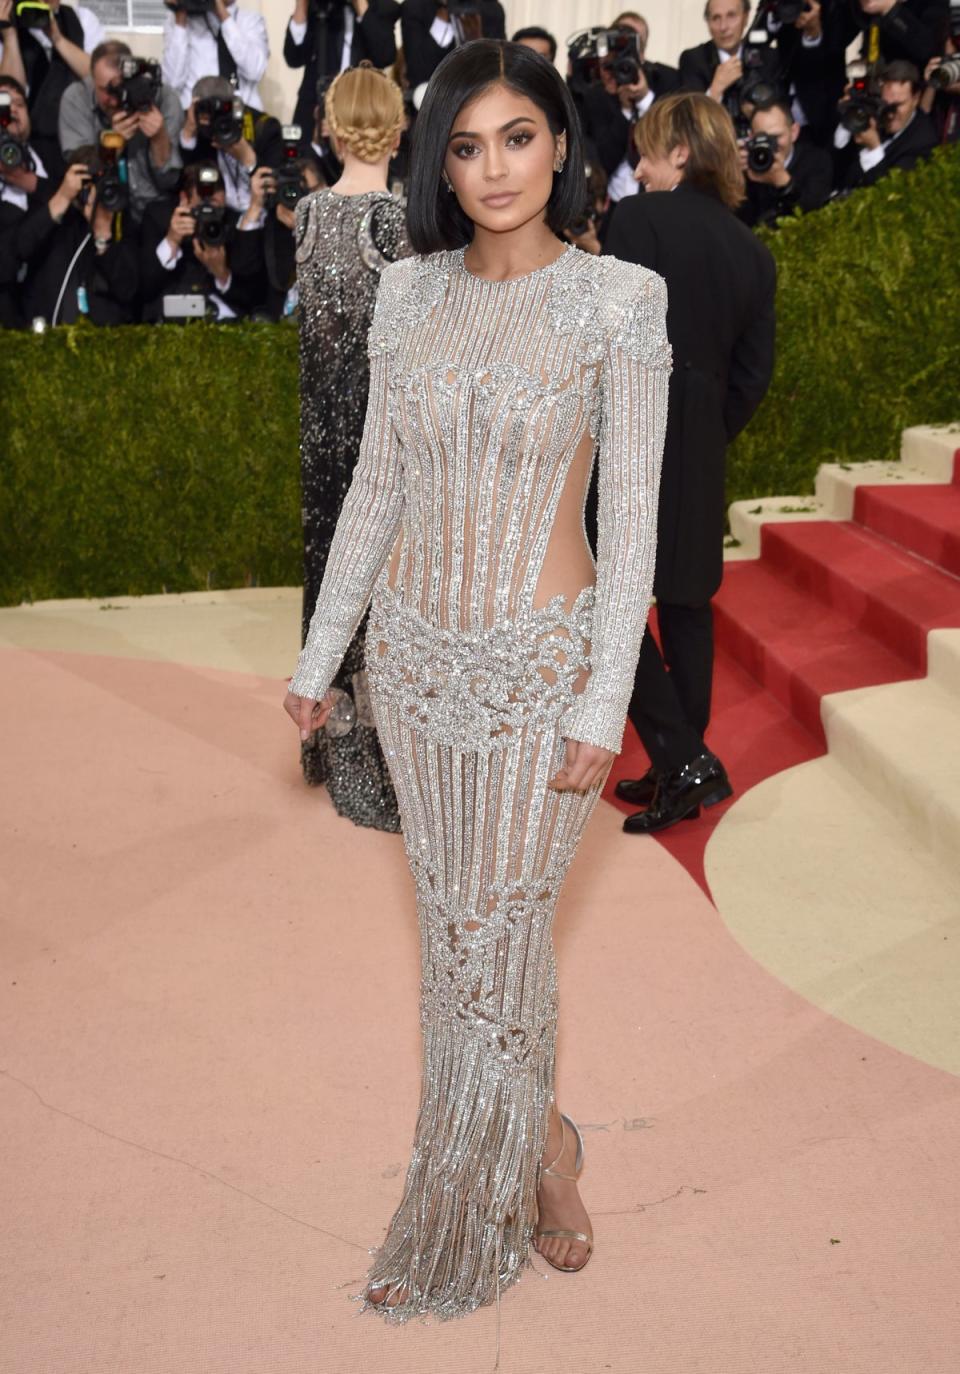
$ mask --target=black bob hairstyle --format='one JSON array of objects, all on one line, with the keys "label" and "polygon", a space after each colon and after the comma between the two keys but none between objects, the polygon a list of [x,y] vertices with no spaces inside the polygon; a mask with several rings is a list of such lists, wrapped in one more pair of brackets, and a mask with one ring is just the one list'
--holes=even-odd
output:
[{"label": "black bob hairstyle", "polygon": [[566,155],[562,173],[554,173],[553,186],[546,208],[546,223],[558,235],[582,214],[585,197],[585,171],[581,132],[575,107],[566,85],[556,68],[541,55],[522,44],[479,38],[456,48],[441,61],[432,76],[414,126],[411,153],[411,175],[408,193],[407,224],[411,246],[420,254],[465,246],[472,241],[474,225],[441,178],[453,124],[461,108],[494,84],[501,83],[533,102],[544,114],[553,136],[566,132]]}]

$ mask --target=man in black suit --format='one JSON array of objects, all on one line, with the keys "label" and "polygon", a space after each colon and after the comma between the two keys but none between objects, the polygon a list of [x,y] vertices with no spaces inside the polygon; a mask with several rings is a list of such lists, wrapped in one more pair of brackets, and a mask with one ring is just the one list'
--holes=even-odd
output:
[{"label": "man in black suit", "polygon": [[[297,300],[295,251],[296,207],[281,203],[269,204],[276,186],[271,169],[261,167],[254,173],[251,184],[252,195],[251,204],[238,223],[232,247],[231,263],[238,276],[256,283],[254,312],[275,321],[292,312]],[[308,194],[321,186],[320,170],[314,158],[307,156],[285,165],[285,171],[299,175],[301,194]]]},{"label": "man in black suit", "polygon": [[[244,262],[245,272],[235,271],[232,260],[239,214],[226,205],[225,191],[214,163],[196,163],[184,168],[177,196],[148,203],[141,226],[140,265],[144,323],[162,321],[164,295],[199,294],[205,296],[219,320],[229,320],[244,316],[255,305],[260,283],[257,263]],[[195,212],[204,202],[222,212],[222,223],[217,243],[198,236]]]},{"label": "man in black suit", "polygon": [[862,32],[861,57],[869,63],[902,60],[911,62],[922,72],[931,58],[943,52],[943,46],[947,31],[950,0],[848,0],[845,28],[845,43],[849,44]]},{"label": "man in black suit", "polygon": [[504,40],[506,36],[504,8],[497,0],[477,0],[479,13],[461,16],[439,0],[404,0],[401,16],[401,36],[406,63],[407,79],[411,92],[428,80],[441,60],[459,43],[482,37]]},{"label": "man in black suit", "polygon": [[623,54],[634,61],[636,68],[636,80],[625,79],[633,73],[614,57],[602,63],[599,81],[584,90],[582,112],[585,132],[598,161],[608,176],[608,191],[611,201],[615,202],[639,190],[633,174],[638,158],[633,133],[637,122],[657,99],[678,88],[680,78],[675,68],[646,60],[648,30],[645,21],[639,16],[624,14],[614,21],[610,31],[618,30],[628,36],[636,48]]},{"label": "man in black suit", "polygon": [[792,108],[793,116],[801,127],[803,140],[826,150],[831,148],[836,119],[836,107],[844,89],[846,78],[845,56],[848,15],[847,0],[804,0],[799,15],[793,23],[780,23],[771,13],[766,18],[767,27],[776,42],[782,83]]},{"label": "man in black suit", "polygon": [[793,118],[790,105],[781,98],[767,107],[756,110],[751,119],[751,137],[763,136],[775,142],[776,150],[772,165],[761,173],[751,168],[745,141],[741,143],[741,160],[745,175],[747,197],[737,212],[742,221],[751,226],[774,223],[778,218],[792,214],[797,207],[805,212],[819,208],[830,198],[832,187],[832,159],[825,150],[799,139],[800,127]]},{"label": "man in black suit", "polygon": [[679,64],[680,89],[703,92],[722,104],[734,119],[741,115],[741,100],[757,80],[777,90],[780,83],[779,59],[772,43],[755,45],[745,41],[750,13],[749,0],[707,0],[704,14],[711,36],[707,42],[681,53]]},{"label": "man in black suit", "polygon": [[851,136],[858,152],[848,166],[844,186],[848,189],[871,185],[895,167],[909,171],[937,145],[936,129],[929,115],[918,108],[923,89],[918,71],[911,62],[893,61],[884,68],[880,88],[880,94],[886,108],[879,118],[871,118],[866,129]]},{"label": "man in black suit", "polygon": [[285,34],[283,50],[284,61],[291,68],[304,70],[293,119],[307,136],[313,126],[315,109],[318,102],[318,83],[321,78],[334,76],[347,67],[368,60],[379,69],[391,66],[396,59],[395,24],[401,13],[401,5],[395,0],[335,0],[319,3],[315,0],[295,0],[295,6]]},{"label": "man in black suit", "polygon": [[47,237],[56,224],[47,206],[55,194],[59,197],[59,208],[55,207],[55,213],[66,210],[80,186],[80,172],[71,172],[64,179],[50,174],[34,144],[26,91],[16,78],[4,74],[0,79],[0,91],[9,103],[7,135],[21,146],[20,165],[16,167],[0,165],[0,327],[23,328],[36,313],[33,280],[42,264]]},{"label": "man in black suit", "polygon": [[720,585],[723,570],[725,447],[744,428],[768,388],[773,365],[776,268],[771,252],[731,212],[743,194],[737,146],[730,120],[717,103],[699,94],[677,94],[658,104],[638,128],[641,157],[637,172],[648,193],[623,200],[614,214],[604,251],[655,270],[665,278],[668,292],[667,329],[673,352],[659,507],[654,588],[662,652],[649,632],[643,640],[629,715],[653,764],[645,778],[619,782],[616,795],[635,804],[651,803],[623,824],[628,833],[653,833],[728,797],[732,790],[723,765],[703,742],[710,715],[713,659],[712,598]]}]

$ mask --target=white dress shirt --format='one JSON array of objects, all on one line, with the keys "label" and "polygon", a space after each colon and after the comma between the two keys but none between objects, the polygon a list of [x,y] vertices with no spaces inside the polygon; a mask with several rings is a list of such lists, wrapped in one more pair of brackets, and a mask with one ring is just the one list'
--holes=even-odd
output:
[{"label": "white dress shirt", "polygon": [[[634,170],[630,165],[629,160],[625,157],[611,175],[608,182],[608,193],[612,201],[617,201],[639,192],[640,187],[634,175]],[[648,90],[647,95],[634,103],[634,111],[638,117],[642,117],[654,102],[655,96],[653,90]],[[625,120],[629,122],[633,118],[630,109],[621,108],[621,112]]]},{"label": "white dress shirt", "polygon": [[[26,213],[28,207],[28,196],[26,191],[21,188],[11,185],[0,177],[0,202],[12,203]],[[28,145],[28,149],[33,159],[33,169],[38,178],[42,177],[46,179],[48,174],[37,152]]]},{"label": "white dress shirt", "polygon": [[[178,26],[172,13],[165,18],[161,67],[163,82],[176,90],[184,110],[189,108],[195,83],[202,77],[219,75],[219,62],[216,36],[221,27],[220,21],[214,13],[188,17],[186,25]],[[237,92],[244,103],[259,111],[264,110],[257,87],[266,70],[269,56],[269,44],[265,22],[261,15],[239,8],[235,3],[230,5],[227,21],[222,25],[224,40],[237,66]]]}]

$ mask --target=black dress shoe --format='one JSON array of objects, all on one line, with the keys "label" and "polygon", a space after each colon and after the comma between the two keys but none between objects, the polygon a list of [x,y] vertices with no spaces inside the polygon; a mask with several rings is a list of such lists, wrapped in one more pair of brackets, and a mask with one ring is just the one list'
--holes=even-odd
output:
[{"label": "black dress shoe", "polygon": [[732,796],[733,790],[720,759],[707,750],[694,760],[680,768],[661,775],[653,801],[647,809],[626,818],[623,824],[624,832],[647,834],[662,830],[685,818],[692,818],[701,805],[710,807]]},{"label": "black dress shoe", "polygon": [[615,797],[637,806],[647,806],[653,799],[656,789],[657,776],[652,766],[643,777],[636,779],[622,779],[615,785]]}]

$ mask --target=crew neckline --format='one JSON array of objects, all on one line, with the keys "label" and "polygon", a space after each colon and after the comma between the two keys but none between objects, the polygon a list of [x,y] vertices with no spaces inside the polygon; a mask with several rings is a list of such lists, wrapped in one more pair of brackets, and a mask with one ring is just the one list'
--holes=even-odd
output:
[{"label": "crew neckline", "polygon": [[465,253],[467,245],[455,250],[454,255],[459,269],[461,273],[472,280],[484,283],[491,286],[506,286],[528,280],[540,274],[548,272],[554,269],[572,254],[578,251],[574,244],[567,244],[563,251],[552,261],[540,267],[514,277],[503,279],[490,279],[471,271],[465,264]]}]

